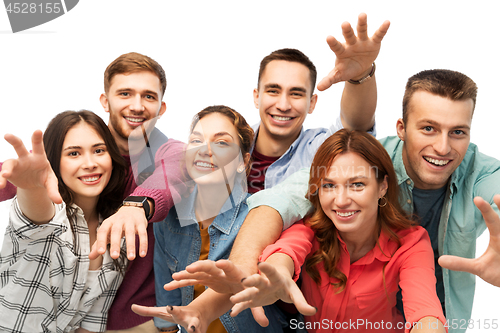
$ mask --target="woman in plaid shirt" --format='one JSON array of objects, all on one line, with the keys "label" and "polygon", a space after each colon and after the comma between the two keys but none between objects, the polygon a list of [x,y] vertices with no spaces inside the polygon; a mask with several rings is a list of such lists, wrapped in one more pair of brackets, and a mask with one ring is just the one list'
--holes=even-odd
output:
[{"label": "woman in plaid shirt", "polygon": [[[97,229],[102,220],[114,213],[121,203],[126,172],[126,165],[108,128],[100,117],[89,111],[67,111],[57,115],[50,123],[42,139],[42,131],[36,131],[32,137],[33,152],[29,153],[19,138],[9,134],[4,137],[15,149],[19,158],[6,161],[0,174],[0,187],[4,187],[7,179],[17,187],[17,195],[12,204],[9,221],[0,255],[0,331],[15,332],[105,332],[107,313],[122,279],[127,259],[112,260],[108,252],[94,260],[89,260],[90,245],[95,241]],[[54,177],[58,179],[58,188],[43,187]]]}]

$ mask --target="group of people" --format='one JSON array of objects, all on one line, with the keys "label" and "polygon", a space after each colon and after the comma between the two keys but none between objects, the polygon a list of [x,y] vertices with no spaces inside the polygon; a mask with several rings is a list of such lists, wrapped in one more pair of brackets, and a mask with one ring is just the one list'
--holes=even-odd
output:
[{"label": "group of people", "polygon": [[[165,112],[166,76],[158,62],[138,53],[123,54],[106,67],[101,105],[109,115],[108,125],[92,111],[65,111],[53,117],[46,130],[33,133],[31,152],[12,134],[4,135],[19,157],[0,164],[0,200],[14,198],[0,255],[0,331],[17,332],[308,332],[351,331],[464,332],[468,325],[448,326],[449,319],[470,320],[476,275],[500,287],[500,221],[495,184],[500,184],[500,162],[480,153],[469,137],[477,90],[475,83],[463,74],[448,70],[427,70],[410,77],[403,101],[403,117],[397,121],[397,136],[376,141],[375,116],[376,101],[375,62],[390,22],[384,22],[371,38],[367,34],[367,17],[363,14],[358,17],[357,36],[349,24],[342,25],[345,44],[330,36],[327,41],[336,58],[335,67],[317,86],[320,91],[345,80],[339,116],[329,128],[303,129],[303,121],[316,107],[316,68],[309,58],[296,49],[280,49],[266,56],[261,63],[253,100],[262,120],[252,128],[241,114],[226,105],[209,106],[194,116],[187,143],[168,138],[154,125]],[[488,227],[492,237],[486,254],[475,260],[475,240]]]}]

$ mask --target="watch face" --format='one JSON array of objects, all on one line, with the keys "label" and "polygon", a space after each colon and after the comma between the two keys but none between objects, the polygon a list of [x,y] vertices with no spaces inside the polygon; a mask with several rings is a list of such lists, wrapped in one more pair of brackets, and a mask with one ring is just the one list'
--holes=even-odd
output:
[{"label": "watch face", "polygon": [[141,203],[143,204],[146,200],[147,202],[147,198],[142,196],[129,196],[123,201],[126,202],[130,202]]}]

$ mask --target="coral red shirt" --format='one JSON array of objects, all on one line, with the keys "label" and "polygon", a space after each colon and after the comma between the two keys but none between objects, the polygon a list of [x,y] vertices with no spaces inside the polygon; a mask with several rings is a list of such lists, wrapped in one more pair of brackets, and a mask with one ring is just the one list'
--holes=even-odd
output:
[{"label": "coral red shirt", "polygon": [[[346,246],[339,236],[342,247],[342,255],[338,267],[347,277],[347,283],[344,290],[338,294],[331,284],[339,280],[329,277],[325,271],[322,263],[318,264],[321,280],[320,286],[316,284],[305,271],[302,275],[301,289],[307,301],[319,310],[314,316],[306,317],[306,329],[310,332],[365,332],[369,331],[394,332],[409,332],[412,324],[427,316],[438,318],[444,324],[445,320],[435,287],[434,262],[433,253],[427,232],[421,226],[397,232],[402,245],[398,249],[396,241],[390,240],[387,234],[382,231],[377,245],[363,257],[351,264],[349,254]],[[319,247],[313,231],[302,223],[297,223],[283,232],[279,240],[265,249],[260,260],[265,260],[273,253],[279,252],[287,254],[294,260],[295,270],[294,280],[300,273],[300,268],[309,254],[314,253]],[[402,316],[396,308],[396,294],[398,290],[398,283],[401,288],[407,325],[404,324]],[[383,277],[385,271],[385,287]]]}]

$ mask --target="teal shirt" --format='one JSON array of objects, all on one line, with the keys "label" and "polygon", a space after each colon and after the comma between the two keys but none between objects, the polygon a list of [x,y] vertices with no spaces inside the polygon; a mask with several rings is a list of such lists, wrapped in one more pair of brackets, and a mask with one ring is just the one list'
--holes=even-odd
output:
[{"label": "teal shirt", "polygon": [[[493,196],[500,192],[500,161],[479,152],[476,144],[470,143],[464,158],[462,162],[452,175],[450,181],[440,220],[438,245],[440,255],[446,254],[469,258],[475,258],[476,240],[486,228],[485,223],[480,211],[473,203],[473,198],[479,196],[488,201],[499,216],[499,211],[493,200]],[[288,178],[282,183],[270,189],[255,194],[248,199],[249,209],[262,205],[271,206],[280,213],[283,219],[285,229],[304,216],[313,208],[305,197],[309,176],[309,169],[305,168]],[[466,326],[461,324],[470,319],[475,288],[475,276],[469,273],[452,271],[443,268],[443,277],[447,319],[453,320],[465,329],[456,329],[448,328],[450,333],[465,332]],[[414,184],[407,174],[402,159],[403,142],[397,137],[388,137],[380,140],[392,159],[400,189],[400,202],[403,208],[409,213],[413,213],[413,202],[412,191]]]}]

